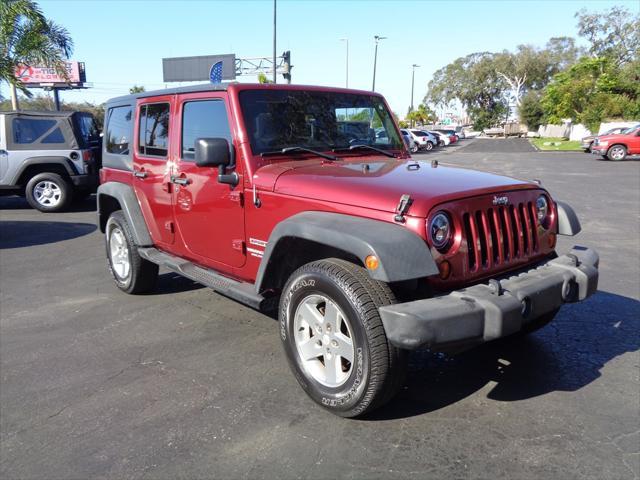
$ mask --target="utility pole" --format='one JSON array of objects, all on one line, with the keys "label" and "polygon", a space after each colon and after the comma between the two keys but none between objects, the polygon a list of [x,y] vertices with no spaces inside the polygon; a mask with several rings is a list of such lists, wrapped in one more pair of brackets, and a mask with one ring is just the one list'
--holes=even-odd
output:
[{"label": "utility pole", "polygon": [[[412,64],[412,76],[411,97],[411,104],[410,111],[413,112],[414,110],[414,86],[415,68],[420,66],[416,64]],[[411,125],[413,128],[413,117],[411,120]]]},{"label": "utility pole", "polygon": [[12,83],[10,86],[11,97],[12,107],[13,110],[19,110],[19,104],[16,85]]},{"label": "utility pole", "polygon": [[277,4],[277,0],[274,0],[273,5],[273,84],[277,83],[276,64],[276,24]]},{"label": "utility pole", "polygon": [[380,36],[376,35],[375,37],[374,35],[375,43],[374,63],[373,74],[373,78],[372,91],[375,91],[376,69],[377,65],[377,58],[378,44],[380,40],[383,40],[387,38],[387,37]]},{"label": "utility pole", "polygon": [[349,39],[347,38],[342,38],[339,40],[347,42],[346,43],[346,88],[348,88],[349,84]]}]

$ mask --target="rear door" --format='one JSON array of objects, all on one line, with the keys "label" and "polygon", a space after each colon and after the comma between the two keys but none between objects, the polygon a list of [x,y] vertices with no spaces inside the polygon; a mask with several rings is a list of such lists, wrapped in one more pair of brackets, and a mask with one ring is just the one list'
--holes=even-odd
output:
[{"label": "rear door", "polygon": [[195,163],[194,146],[196,138],[226,138],[233,149],[233,138],[226,92],[207,92],[180,95],[177,100],[177,118],[179,125],[179,143],[173,159],[175,177],[180,183],[173,183],[173,203],[175,223],[182,240],[181,247],[185,249],[184,255],[199,263],[224,271],[230,271],[230,267],[242,267],[246,259],[244,245],[244,214],[241,191],[242,179],[236,187],[218,182],[219,167],[200,167]]},{"label": "rear door", "polygon": [[168,161],[169,157],[170,120],[175,101],[173,95],[141,99],[136,106],[136,122],[134,132],[134,147],[133,184],[146,222],[149,227],[154,242],[169,249],[174,242],[174,229],[170,187],[171,166]]}]

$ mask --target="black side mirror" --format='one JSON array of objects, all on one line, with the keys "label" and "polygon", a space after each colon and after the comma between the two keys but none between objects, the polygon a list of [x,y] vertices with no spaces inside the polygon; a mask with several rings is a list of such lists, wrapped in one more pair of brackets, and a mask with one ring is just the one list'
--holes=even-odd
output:
[{"label": "black side mirror", "polygon": [[229,174],[226,173],[226,167],[235,167],[235,162],[234,153],[227,140],[222,138],[196,138],[194,148],[195,152],[195,163],[200,167],[218,167],[218,182],[236,186],[239,180],[236,171]]}]

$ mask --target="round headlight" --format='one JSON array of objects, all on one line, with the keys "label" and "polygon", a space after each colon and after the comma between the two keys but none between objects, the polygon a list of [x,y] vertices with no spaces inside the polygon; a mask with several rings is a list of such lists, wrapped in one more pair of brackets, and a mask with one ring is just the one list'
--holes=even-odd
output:
[{"label": "round headlight", "polygon": [[538,223],[544,227],[546,227],[547,219],[549,215],[549,205],[546,196],[541,195],[537,198],[536,203],[537,217]]},{"label": "round headlight", "polygon": [[429,228],[429,233],[432,244],[435,248],[440,249],[444,247],[449,243],[451,236],[451,223],[447,214],[443,212],[439,212],[431,220]]}]

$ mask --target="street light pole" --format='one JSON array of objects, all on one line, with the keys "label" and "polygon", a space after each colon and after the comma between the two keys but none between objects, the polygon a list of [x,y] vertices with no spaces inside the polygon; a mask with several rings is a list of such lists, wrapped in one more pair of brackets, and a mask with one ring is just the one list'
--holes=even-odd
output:
[{"label": "street light pole", "polygon": [[374,35],[375,43],[374,63],[373,74],[373,78],[372,91],[375,91],[376,69],[377,65],[377,58],[378,44],[380,40],[383,40],[387,38],[387,37],[380,36],[376,35],[375,37]]},{"label": "street light pole", "polygon": [[349,39],[347,38],[342,38],[339,40],[346,42],[346,88],[348,88],[349,82]]},{"label": "street light pole", "polygon": [[276,16],[277,10],[276,6],[277,0],[274,0],[273,5],[273,84],[277,83],[276,62]]},{"label": "street light pole", "polygon": [[[415,68],[420,66],[416,64],[412,64],[412,76],[411,97],[411,102],[410,111],[413,112],[414,110],[414,86]],[[413,126],[413,120],[412,118],[411,122],[412,128]]]}]

